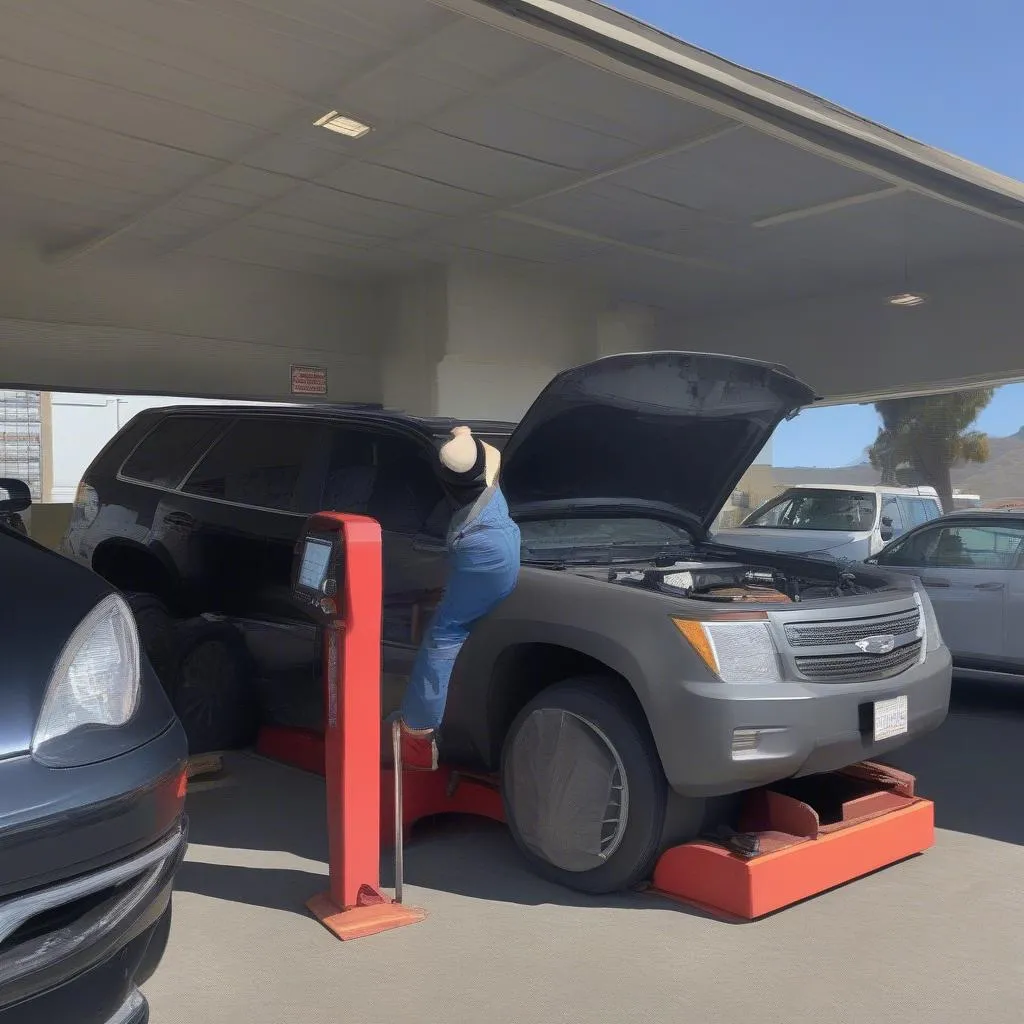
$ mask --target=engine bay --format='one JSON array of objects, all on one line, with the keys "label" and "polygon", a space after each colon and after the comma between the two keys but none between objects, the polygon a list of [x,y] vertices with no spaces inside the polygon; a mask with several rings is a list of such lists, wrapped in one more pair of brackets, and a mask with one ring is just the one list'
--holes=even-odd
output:
[{"label": "engine bay", "polygon": [[673,596],[722,604],[741,603],[797,603],[808,600],[834,599],[868,594],[878,590],[854,570],[823,563],[821,577],[812,577],[806,572],[785,571],[765,564],[709,560],[675,561],[667,565],[613,565],[601,571],[586,571],[586,575],[609,582]]}]

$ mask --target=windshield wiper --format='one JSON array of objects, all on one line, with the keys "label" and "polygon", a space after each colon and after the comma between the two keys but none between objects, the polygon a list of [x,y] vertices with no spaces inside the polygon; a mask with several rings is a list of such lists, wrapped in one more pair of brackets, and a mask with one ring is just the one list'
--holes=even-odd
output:
[{"label": "windshield wiper", "polygon": [[560,558],[547,559],[524,555],[525,559],[531,564],[551,567],[566,568],[570,565],[599,564],[624,564],[644,562],[657,565],[668,564],[682,557],[693,557],[695,549],[684,544],[638,544],[631,542],[612,541],[605,544],[561,548],[565,554]]},{"label": "windshield wiper", "polygon": [[522,558],[522,562],[527,565],[558,571],[568,569],[568,564],[565,560],[557,559],[545,559],[532,556],[528,554],[524,554]]}]

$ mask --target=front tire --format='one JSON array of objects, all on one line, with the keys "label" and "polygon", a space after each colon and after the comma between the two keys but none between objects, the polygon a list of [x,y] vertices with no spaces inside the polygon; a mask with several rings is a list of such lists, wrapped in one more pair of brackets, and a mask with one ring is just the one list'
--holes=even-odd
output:
[{"label": "front tire", "polygon": [[173,634],[173,666],[169,688],[172,705],[185,729],[191,755],[250,746],[254,742],[258,728],[259,714],[246,647],[238,631],[228,623],[200,618],[179,623]]},{"label": "front tire", "polygon": [[165,604],[153,594],[130,592],[124,595],[134,615],[141,644],[147,655],[155,673],[166,691],[170,694],[170,675],[173,669],[173,633],[175,621]]},{"label": "front tire", "polygon": [[628,889],[649,877],[660,848],[665,826],[668,786],[647,721],[632,695],[603,677],[579,677],[549,687],[519,713],[506,738],[502,758],[502,785],[506,817],[514,839],[533,870],[542,877],[572,889],[595,895]]}]

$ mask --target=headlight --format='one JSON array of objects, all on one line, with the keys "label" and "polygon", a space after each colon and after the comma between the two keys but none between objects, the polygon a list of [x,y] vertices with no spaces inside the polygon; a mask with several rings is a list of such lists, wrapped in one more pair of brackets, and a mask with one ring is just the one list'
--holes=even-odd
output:
[{"label": "headlight", "polygon": [[781,677],[779,656],[770,632],[766,616],[762,613],[753,613],[743,618],[696,620],[673,618],[673,622],[711,671],[722,681],[728,683],[753,683],[779,681]]},{"label": "headlight", "polygon": [[915,599],[920,611],[920,619],[918,629],[918,639],[923,640],[922,648],[923,648],[922,656],[942,647],[944,643],[931,600],[924,588],[915,581],[916,594]]},{"label": "headlight", "polygon": [[91,526],[98,516],[100,509],[99,496],[95,489],[82,481],[77,489],[72,510],[72,527],[79,528],[85,528]]},{"label": "headlight", "polygon": [[66,644],[51,676],[33,738],[32,749],[34,754],[54,740],[86,726],[121,727],[132,718],[139,701],[140,675],[140,647],[135,621],[129,608],[121,597],[112,594],[100,602],[78,626]]}]

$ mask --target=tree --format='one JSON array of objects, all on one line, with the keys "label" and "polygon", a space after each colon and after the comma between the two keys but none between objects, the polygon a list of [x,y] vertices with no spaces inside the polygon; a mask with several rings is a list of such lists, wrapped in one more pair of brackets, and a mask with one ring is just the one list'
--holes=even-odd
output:
[{"label": "tree", "polygon": [[879,471],[882,485],[895,485],[916,479],[935,488],[946,511],[953,511],[954,505],[950,470],[955,464],[966,462],[983,463],[990,457],[986,434],[968,429],[994,396],[994,388],[977,388],[944,394],[879,401],[875,407],[882,421],[876,440],[867,452],[872,466]]}]

